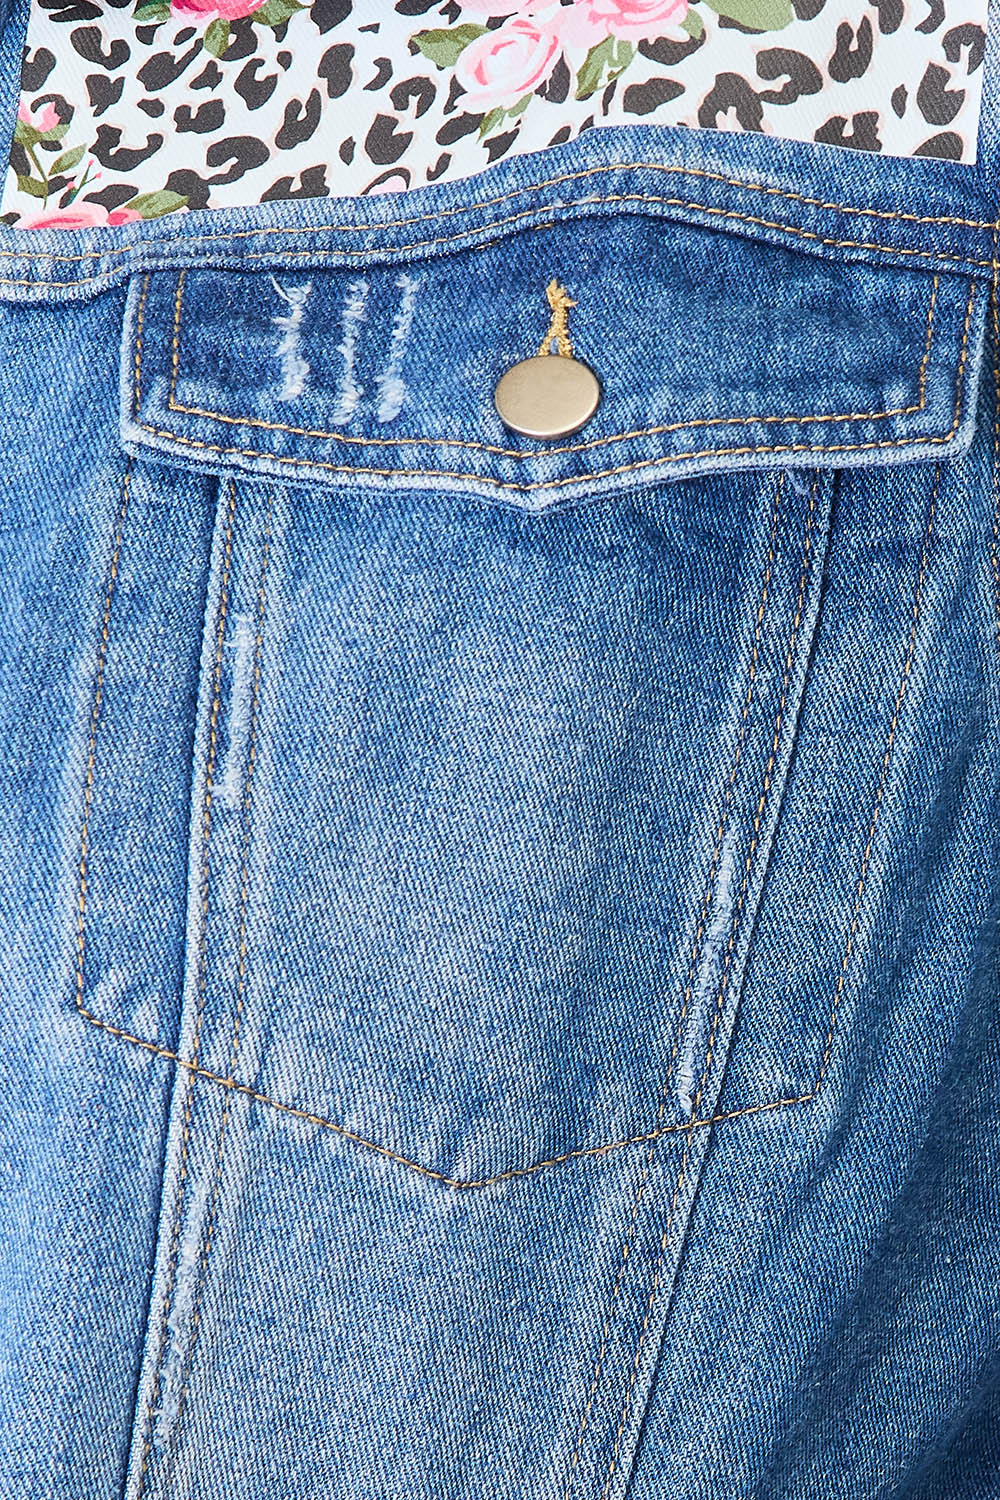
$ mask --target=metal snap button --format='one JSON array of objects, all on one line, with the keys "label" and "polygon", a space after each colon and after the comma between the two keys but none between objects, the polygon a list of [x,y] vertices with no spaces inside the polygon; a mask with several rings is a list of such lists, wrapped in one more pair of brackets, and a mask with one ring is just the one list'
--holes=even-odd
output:
[{"label": "metal snap button", "polygon": [[[596,412],[601,398],[600,384],[592,369],[574,356],[568,329],[568,310],[576,304],[560,284],[553,279],[545,290],[552,314],[548,331],[536,355],[519,362],[506,371],[497,383],[494,394],[495,407],[505,425],[522,435],[543,440],[570,436],[587,424]],[[558,352],[550,352],[554,342]]]}]

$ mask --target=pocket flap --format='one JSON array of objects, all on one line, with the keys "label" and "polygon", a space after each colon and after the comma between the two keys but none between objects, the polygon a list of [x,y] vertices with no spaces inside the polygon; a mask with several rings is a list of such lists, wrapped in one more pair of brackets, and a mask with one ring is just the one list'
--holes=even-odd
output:
[{"label": "pocket flap", "polygon": [[[153,450],[187,465],[330,485],[453,490],[536,509],[630,488],[637,482],[754,465],[830,467],[918,460],[962,449],[971,438],[972,404],[967,395],[985,323],[985,287],[965,275],[828,258],[709,229],[628,214],[550,225],[474,249],[393,265],[255,270],[201,267],[136,274],[130,288],[122,357],[122,439],[132,452]],[[574,355],[597,373],[603,395],[595,415],[580,433],[552,442],[520,437],[504,426],[493,403],[497,381],[514,363],[538,353],[554,324],[546,289],[555,281],[571,300],[564,327]]]}]

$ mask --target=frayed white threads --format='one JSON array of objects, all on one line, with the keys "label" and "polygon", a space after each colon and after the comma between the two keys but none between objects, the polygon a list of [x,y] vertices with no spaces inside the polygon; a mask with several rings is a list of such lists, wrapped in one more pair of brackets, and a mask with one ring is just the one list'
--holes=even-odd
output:
[{"label": "frayed white threads", "polygon": [[189,1209],[188,1224],[178,1247],[173,1297],[165,1334],[168,1344],[163,1360],[160,1381],[160,1402],[154,1429],[154,1443],[161,1450],[167,1445],[178,1417],[186,1361],[192,1332],[192,1319],[198,1275],[199,1253],[208,1205],[210,1180],[205,1176],[193,1189]]},{"label": "frayed white threads", "polygon": [[365,320],[369,286],[366,281],[359,279],[348,284],[341,320],[341,343],[337,346],[343,362],[340,381],[331,420],[334,425],[343,425],[350,421],[357,409],[363,396],[363,388],[359,382],[356,373],[357,352],[361,324]]},{"label": "frayed white threads", "polygon": [[707,1069],[709,1040],[715,1028],[719,989],[722,985],[727,934],[730,930],[738,871],[735,846],[731,838],[719,861],[713,910],[708,915],[697,979],[693,977],[689,1008],[678,1057],[676,1084],[677,1099],[684,1117],[692,1118],[704,1084],[705,1073],[698,1074],[701,1067]]},{"label": "frayed white threads", "polygon": [[224,764],[217,788],[217,799],[230,810],[236,807],[240,798],[251,713],[255,638],[253,617],[248,614],[235,614],[231,649],[235,652],[230,700],[229,741]]},{"label": "frayed white threads", "polygon": [[284,331],[278,346],[277,355],[281,363],[282,385],[278,395],[279,400],[288,401],[298,397],[304,389],[311,367],[300,352],[300,330],[306,302],[312,290],[311,281],[297,287],[283,288],[272,274],[271,280],[275,289],[288,306],[289,311],[271,318],[273,322]]},{"label": "frayed white threads", "polygon": [[402,376],[403,362],[412,325],[419,279],[404,273],[397,278],[396,284],[402,294],[393,324],[389,358],[384,370],[377,378],[376,383],[380,395],[376,414],[379,422],[386,423],[398,416],[407,395],[407,388]]}]

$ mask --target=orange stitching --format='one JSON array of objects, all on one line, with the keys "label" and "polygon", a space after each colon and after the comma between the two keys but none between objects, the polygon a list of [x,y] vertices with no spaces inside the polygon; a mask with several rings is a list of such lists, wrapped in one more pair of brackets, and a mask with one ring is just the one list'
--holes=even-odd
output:
[{"label": "orange stitching", "polygon": [[174,303],[174,318],[171,342],[171,373],[167,401],[167,409],[239,426],[243,425],[333,441],[347,446],[411,446],[416,444],[467,449],[518,459],[581,452],[613,443],[689,429],[722,425],[775,424],[879,420],[898,415],[908,415],[923,410],[926,403],[926,377],[931,351],[936,303],[940,279],[937,274],[933,278],[925,325],[924,348],[918,371],[919,400],[915,404],[877,411],[823,414],[718,417],[661,424],[579,443],[531,450],[516,449],[472,440],[426,437],[407,437],[403,438],[350,436],[341,432],[310,428],[246,416],[234,416],[176,401],[176,390],[179,374],[182,294],[185,271],[183,267],[178,274]]},{"label": "orange stitching", "polygon": [[[762,821],[771,786],[784,724],[785,711],[799,632],[802,622],[812,545],[816,500],[820,481],[818,473],[812,487],[806,521],[804,550],[794,616],[789,637],[772,737],[771,747],[752,828],[752,835],[746,856],[740,891],[734,908],[731,926],[702,1073],[692,1112],[695,1117],[711,1067],[718,1025],[722,1015],[731,968],[731,961],[741,926],[742,915],[759,840]],[[602,1498],[606,1500],[609,1494],[651,1314],[670,1231],[685,1176],[693,1135],[689,1131],[667,1222],[662,1236],[651,1289],[633,1360],[632,1374],[625,1394]]]},{"label": "orange stitching", "polygon": [[[237,981],[237,995],[229,1065],[229,1078],[234,1079],[238,1053],[247,974],[247,920],[253,771],[255,763],[261,672],[261,655],[267,598],[266,585],[270,546],[272,497],[268,492],[259,589],[257,628],[254,647],[254,668],[247,767],[242,804],[243,838],[242,836]],[[187,1358],[187,1371],[179,1393],[177,1423],[179,1427],[193,1366],[202,1299],[206,1281],[221,1182],[224,1145],[232,1093],[228,1090],[225,1095],[218,1138],[213,1185],[200,1272],[191,1321],[191,1343]]]},{"label": "orange stitching", "polygon": [[[899,718],[914,659],[920,609],[942,470],[938,464],[935,474],[912,612],[912,621],[904,665],[893,713],[877,791],[867,846],[865,850],[846,944],[834,997],[829,1037],[814,1095],[822,1082],[836,1021],[836,1011],[846,977],[859,920],[862,898]],[[602,1500],[607,1500],[617,1459],[617,1454],[628,1413],[628,1409],[654,1304],[671,1226],[686,1172],[693,1131],[686,1144],[654,1272],[648,1301],[633,1361],[633,1370],[624,1403]],[[713,1031],[695,1105],[695,1113],[708,1076],[715,1026]]]},{"label": "orange stitching", "polygon": [[459,1189],[479,1188],[531,1175],[538,1171],[577,1159],[608,1154],[614,1150],[647,1143],[668,1134],[707,1127],[720,1121],[800,1103],[803,1099],[785,1099],[705,1118],[698,1118],[587,1147],[575,1148],[520,1168],[514,1168],[478,1179],[459,1179],[450,1177],[389,1148],[366,1138],[338,1123],[254,1089],[250,1086],[211,1071],[170,1049],[138,1037],[83,1009],[84,1018],[116,1037],[186,1069],[195,1076],[236,1091],[256,1101],[321,1127],[450,1188]]},{"label": "orange stitching", "polygon": [[141,403],[141,364],[145,308],[148,295],[150,280],[149,273],[144,278],[137,308],[136,335],[133,364],[134,370],[134,387],[137,410]]},{"label": "orange stitching", "polygon": [[976,285],[973,280],[966,310],[956,381],[956,398],[952,425],[944,435],[921,435],[851,444],[780,444],[706,449],[666,455],[560,479],[522,483],[498,480],[485,476],[449,470],[363,467],[277,454],[235,446],[219,445],[188,437],[140,420],[137,409],[132,418],[136,425],[155,436],[165,437],[185,446],[216,453],[268,459],[275,463],[341,473],[368,475],[387,478],[412,477],[456,479],[505,491],[525,493],[541,489],[555,489],[685,460],[717,456],[746,456],[765,453],[795,453],[863,451],[912,445],[947,443],[954,436],[960,421],[962,386]]},{"label": "orange stitching", "polygon": [[175,291],[174,308],[174,319],[171,346],[171,376],[168,395],[168,406],[172,405],[179,371],[179,361],[180,353],[179,346],[181,311],[183,287],[186,268],[182,267],[179,272]]},{"label": "orange stitching", "polygon": [[[726,786],[705,893],[692,946],[688,975],[670,1060],[671,1070],[677,1056],[684,1022],[693,989],[693,979],[712,895],[716,887],[719,859],[731,801],[744,746],[759,657],[759,648],[775,557],[778,512],[785,485],[786,471],[779,471],[771,514],[768,551],[762,578],[742,713],[733,763]],[[603,1324],[597,1357],[571,1460],[563,1500],[570,1500],[583,1441],[607,1352],[607,1340],[615,1313],[640,1206],[655,1151],[655,1140],[651,1143],[642,1169],[621,1251],[617,1275]],[[669,1095],[670,1080],[669,1075],[662,1088],[655,1129],[661,1126]]]},{"label": "orange stitching", "polygon": [[[827,247],[865,250],[892,256],[913,256],[936,263],[967,269],[992,266],[992,261],[935,250],[885,245],[874,241],[834,239],[776,221],[767,220],[687,200],[647,194],[591,196],[582,199],[552,206],[557,211],[610,203],[635,203],[680,208],[783,232],[813,241]],[[378,248],[363,249],[283,251],[284,262],[300,259],[315,263],[328,259],[362,258],[372,260],[380,254]],[[104,280],[117,273],[112,269],[67,281],[44,281],[37,278],[0,278],[0,285],[31,287],[41,285],[57,288],[72,288]],[[481,230],[474,228],[452,236],[441,236],[404,245],[383,247],[381,254],[395,255],[450,245],[476,236]],[[42,256],[48,260],[67,258],[100,258],[129,251],[142,251],[145,242],[137,241],[132,245],[74,257]],[[537,207],[511,216],[488,227],[506,228],[545,211]],[[479,249],[502,241],[506,234],[476,240],[468,249]],[[273,260],[274,251],[248,252],[244,260]],[[260,230],[236,232],[228,238],[237,238],[249,234],[305,232]],[[564,221],[556,217],[527,228],[554,228]],[[147,245],[169,247],[182,241],[149,241]],[[201,240],[226,236],[200,236]],[[23,258],[37,258],[36,251]],[[0,251],[0,256],[14,254]]]},{"label": "orange stitching", "polygon": [[[592,1146],[573,1149],[529,1165],[478,1179],[457,1179],[436,1171],[364,1137],[329,1119],[291,1105],[206,1069],[172,1050],[134,1035],[96,1016],[83,1007],[79,990],[82,973],[82,933],[78,940],[78,1008],[84,1017],[108,1033],[183,1067],[194,1075],[238,1091],[255,1100],[330,1130],[353,1142],[454,1189],[476,1188],[510,1180],[578,1158],[603,1155],[613,1150],[653,1141],[681,1129],[692,1131],[717,1123],[806,1102],[814,1098],[823,1076],[822,1070],[817,1085],[810,1093],[720,1113],[710,1117],[664,1127]],[[961,417],[962,385],[974,291],[973,286],[967,311],[957,378],[955,415],[951,432],[956,430]],[[88,796],[85,792],[84,849],[86,840]],[[81,866],[81,880],[85,882],[85,858]],[[833,1030],[827,1037],[827,1050],[832,1043]],[[831,1019],[835,1026],[835,1009]]]},{"label": "orange stitching", "polygon": [[[207,937],[209,886],[209,853],[214,765],[217,751],[217,729],[221,690],[221,668],[229,583],[235,503],[235,484],[230,480],[226,537],[217,626],[212,705],[209,728],[209,746],[202,814],[202,863],[200,925],[197,961],[197,1010],[193,1043],[193,1061],[197,1063],[207,984]],[[146,1429],[138,1485],[138,1500],[141,1500],[151,1445],[153,1409],[159,1392],[164,1350],[175,1288],[181,1209],[190,1135],[193,1075],[189,1072],[185,1098],[180,1165],[174,1200],[171,1245],[168,1261],[167,1283],[157,1356],[146,1413]]]},{"label": "orange stitching", "polygon": [[[768,196],[776,196],[817,208],[894,222],[910,222],[918,224],[944,224],[975,229],[995,229],[995,223],[950,216],[917,215],[909,212],[862,208],[826,201],[766,184],[748,182],[703,169],[666,165],[660,162],[631,161],[622,163],[604,163],[523,186],[488,199],[378,224],[364,223],[346,225],[331,223],[287,228],[274,226],[246,230],[209,232],[195,237],[198,242],[226,239],[234,240],[274,234],[285,236],[326,232],[351,233],[406,227],[412,224],[437,221],[492,207],[520,196],[610,172],[648,170],[671,176],[692,177]],[[69,263],[124,254],[145,243],[138,239],[132,244],[110,246],[106,249],[67,254],[38,251],[0,251],[0,259],[50,260]],[[177,237],[145,242],[151,248],[170,247],[180,242]]]}]

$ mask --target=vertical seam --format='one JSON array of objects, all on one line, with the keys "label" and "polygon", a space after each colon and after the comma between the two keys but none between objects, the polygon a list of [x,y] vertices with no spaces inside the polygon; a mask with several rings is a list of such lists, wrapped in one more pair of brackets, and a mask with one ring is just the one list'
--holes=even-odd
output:
[{"label": "vertical seam", "polygon": [[883,754],[871,819],[853,904],[852,915],[833,998],[829,1027],[818,1076],[812,1091],[813,1098],[821,1087],[829,1064],[839,1008],[860,920],[861,905],[888,779],[888,774],[904,699],[910,679],[915,652],[920,610],[941,479],[941,467],[937,465],[929,507],[928,520],[911,615],[911,625],[904,665],[893,709],[885,750]]},{"label": "vertical seam", "polygon": [[[911,678],[931,542],[935,520],[942,472],[939,464],[935,471],[911,615],[911,621],[904,663],[896,696],[865,849],[835,994],[833,1012],[834,1020],[854,947],[867,875],[904,698]],[[633,1368],[620,1419],[602,1500],[607,1500],[617,1461],[617,1454],[626,1423],[633,1389],[658,1287],[669,1235],[686,1172],[694,1128],[693,1122],[688,1132],[681,1164],[660,1246],[647,1304],[633,1361]],[[695,1114],[710,1069],[712,1042],[711,1037],[694,1110]]]},{"label": "vertical seam", "polygon": [[178,273],[174,301],[174,315],[171,342],[171,354],[170,359],[171,371],[167,403],[168,408],[173,409],[177,383],[179,375],[181,313],[185,273],[183,266]]},{"label": "vertical seam", "polygon": [[91,708],[87,758],[85,775],[78,872],[75,996],[76,1009],[87,1019],[97,1020],[83,1004],[89,854],[90,850],[90,823],[96,767],[96,749],[98,729],[103,705],[107,655],[110,638],[110,624],[113,600],[115,596],[125,524],[130,499],[132,462],[130,458],[126,463],[122,480],[121,498],[114,531],[114,538],[100,631],[94,693]]},{"label": "vertical seam", "polygon": [[[228,486],[228,504],[213,674],[213,700],[210,713],[209,742],[202,813],[202,864],[200,902],[200,923],[197,958],[197,1009],[191,1061],[197,1063],[207,986],[206,962],[209,886],[209,858],[213,777],[217,750],[218,722],[221,693],[222,650],[227,611],[236,487],[231,479]],[[159,1344],[146,1410],[146,1425],[136,1500],[141,1500],[151,1447],[153,1411],[158,1398],[168,1323],[175,1293],[180,1224],[190,1134],[194,1072],[186,1068],[186,1077],[180,1165],[174,1198],[172,1231]]]},{"label": "vertical seam", "polygon": [[739,730],[732,766],[726,785],[705,892],[692,945],[687,979],[670,1059],[671,1073],[664,1079],[658,1112],[633,1202],[630,1219],[621,1250],[617,1275],[603,1324],[597,1357],[572,1456],[563,1500],[570,1500],[583,1441],[607,1352],[607,1341],[615,1314],[640,1207],[671,1088],[673,1064],[677,1056],[684,1023],[693,990],[693,978],[699,957],[709,909],[716,884],[721,848],[728,821],[730,806],[745,743],[758,666],[760,644],[775,557],[778,516],[788,471],[782,470],[778,475],[771,512],[767,555],[762,575]]},{"label": "vertical seam", "polygon": [[[820,477],[818,472],[813,483],[807,515],[803,556],[795,609],[787,647],[769,757],[753,822],[752,838],[746,855],[740,891],[735,906],[702,1073],[692,1110],[693,1119],[697,1119],[701,1099],[711,1067],[717,1030],[723,1011],[733,954],[740,929],[743,909],[759,840],[761,825],[772,782],[784,723],[785,711],[799,633],[801,627],[812,548],[813,527]],[[646,1308],[641,1324],[630,1377],[618,1423],[602,1500],[607,1500],[615,1472],[621,1439],[624,1431],[655,1299],[670,1232],[686,1174],[694,1130],[693,1120],[688,1130],[678,1176],[660,1246]]]},{"label": "vertical seam", "polygon": [[[255,762],[261,675],[261,655],[267,603],[267,571],[269,562],[273,495],[268,491],[258,599],[257,628],[254,647],[254,666],[248,758],[241,813],[242,822],[237,977],[237,994],[227,1081],[234,1082],[247,980],[247,921],[250,847],[252,818],[252,787]],[[191,1343],[186,1362],[187,1366],[178,1401],[177,1424],[179,1428],[193,1367],[203,1293],[205,1288],[222,1176],[224,1145],[233,1090],[226,1089],[217,1144],[212,1193],[197,1290],[191,1323]]]}]

